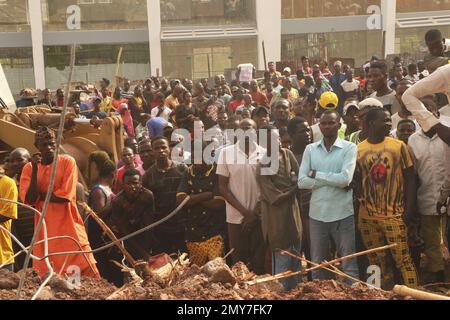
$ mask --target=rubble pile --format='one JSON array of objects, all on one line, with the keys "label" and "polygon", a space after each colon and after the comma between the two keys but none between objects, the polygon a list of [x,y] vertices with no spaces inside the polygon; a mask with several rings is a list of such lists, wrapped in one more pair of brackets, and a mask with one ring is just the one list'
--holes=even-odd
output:
[{"label": "rubble pile", "polygon": [[286,295],[286,298],[292,300],[386,300],[401,299],[400,297],[396,297],[394,293],[390,291],[377,290],[371,289],[361,284],[356,284],[351,286],[332,280],[328,280],[326,281],[314,281],[300,284],[297,288]]},{"label": "rubble pile", "polygon": [[[198,300],[383,300],[396,299],[393,293],[379,290],[373,290],[361,285],[349,286],[333,280],[302,283],[295,289],[288,293],[284,292],[281,284],[277,281],[269,281],[252,285],[246,284],[250,280],[258,279],[269,276],[255,276],[243,263],[239,263],[230,268],[219,258],[210,262],[201,268],[196,265],[190,265],[188,260],[173,261],[152,272],[143,279],[136,277],[120,289],[102,279],[82,278],[80,289],[71,288],[67,281],[61,276],[54,276],[38,297],[38,300]],[[7,300],[16,299],[17,289],[21,273],[16,274],[5,270],[0,270],[0,300]],[[22,293],[22,299],[31,299],[43,281],[33,269],[28,269],[26,280]]]},{"label": "rubble pile", "polygon": [[[104,300],[118,288],[103,279],[86,278],[82,277],[80,282],[81,286],[77,289],[71,288],[66,280],[60,276],[55,275],[45,287],[37,298],[37,300]],[[21,272],[15,273],[5,270],[0,270],[0,300],[12,300],[16,299],[17,291],[21,274]],[[26,278],[21,296],[24,300],[30,300],[37,291],[42,283],[42,280],[34,269],[26,269]]]}]

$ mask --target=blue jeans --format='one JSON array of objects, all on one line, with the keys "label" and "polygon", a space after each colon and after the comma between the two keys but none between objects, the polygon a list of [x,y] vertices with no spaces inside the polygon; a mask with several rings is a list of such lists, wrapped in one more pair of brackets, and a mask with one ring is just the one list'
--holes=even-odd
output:
[{"label": "blue jeans", "polygon": [[[338,255],[341,257],[355,253],[355,225],[354,216],[353,215],[344,219],[333,222],[321,222],[310,218],[311,257],[312,261],[319,264],[325,260],[329,261],[330,251],[330,237],[334,241]],[[341,270],[347,274],[358,279],[359,275],[358,267],[356,258],[345,260],[341,262]],[[326,270],[322,269],[319,269],[312,272],[312,279],[324,280],[328,279]],[[350,280],[346,280],[346,283],[351,284],[354,282]]]},{"label": "blue jeans", "polygon": [[[272,274],[275,275],[287,271],[300,271],[301,267],[301,263],[300,260],[287,256],[283,255],[275,250],[272,254]],[[301,277],[300,275],[295,276],[280,280],[286,291],[294,289],[300,281]],[[300,239],[299,243],[290,247],[284,250],[301,257],[301,250]]]}]

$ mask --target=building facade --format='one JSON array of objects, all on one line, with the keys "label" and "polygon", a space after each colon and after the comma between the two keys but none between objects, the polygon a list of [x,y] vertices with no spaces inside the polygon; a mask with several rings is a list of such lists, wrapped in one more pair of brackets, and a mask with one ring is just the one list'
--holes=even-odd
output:
[{"label": "building facade", "polygon": [[114,79],[118,54],[122,48],[119,71],[120,76],[132,79],[142,79],[154,75],[171,77],[201,79],[234,68],[241,63],[252,63],[259,69],[264,69],[263,42],[267,61],[297,61],[304,55],[314,58],[321,57],[326,60],[337,58],[352,58],[355,66],[362,65],[372,54],[416,54],[425,51],[423,37],[428,29],[436,27],[448,35],[450,31],[450,0],[444,0],[267,0],[0,0],[0,60],[13,92],[18,92],[22,87],[50,88],[55,89],[67,81],[70,47],[76,45],[76,66],[73,81],[93,82],[103,77]]}]

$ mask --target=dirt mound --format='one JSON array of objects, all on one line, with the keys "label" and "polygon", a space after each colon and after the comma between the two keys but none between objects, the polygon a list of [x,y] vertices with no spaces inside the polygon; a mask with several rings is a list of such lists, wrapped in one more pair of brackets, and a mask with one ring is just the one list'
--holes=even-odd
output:
[{"label": "dirt mound", "polygon": [[299,284],[297,288],[285,295],[285,298],[292,300],[391,300],[396,298],[392,292],[380,290],[371,289],[361,284],[356,284],[351,286],[332,280],[325,281],[316,281]]},{"label": "dirt mound", "polygon": [[276,281],[271,281],[249,286],[246,281],[258,278],[241,262],[231,268],[237,283],[219,283],[210,281],[210,277],[197,266],[193,265],[182,270],[178,269],[178,274],[170,277],[170,279],[162,282],[160,278],[150,278],[138,285],[131,285],[123,289],[119,295],[115,295],[112,299],[131,300],[147,300],[214,300],[218,299],[225,300],[387,300],[394,299],[394,295],[390,292],[370,289],[362,285],[349,286],[335,281],[318,281],[303,283],[289,293],[284,292],[281,284]]},{"label": "dirt mound", "polygon": [[[350,286],[333,280],[308,282],[299,284],[297,288],[289,292],[284,292],[282,285],[277,281],[268,281],[249,286],[248,281],[267,277],[268,275],[256,277],[243,263],[238,263],[231,268],[232,278],[221,282],[213,281],[210,273],[195,265],[179,265],[164,276],[155,274],[144,280],[137,279],[121,288],[117,288],[103,279],[81,278],[81,288],[71,288],[62,277],[54,276],[37,299],[46,300],[187,300],[324,300],[383,300],[402,299],[391,292],[381,290],[371,289],[361,284]],[[16,274],[5,270],[0,270],[0,300],[7,300],[16,299],[17,289],[20,273]],[[31,299],[43,282],[34,269],[28,269],[22,296],[23,299]]]},{"label": "dirt mound", "polygon": [[[103,279],[86,278],[84,277],[81,278],[80,288],[70,288],[65,284],[65,280],[55,275],[54,277],[44,289],[42,295],[37,299],[50,300],[103,300],[116,290],[117,288]],[[22,292],[22,298],[29,301],[40,287],[42,280],[34,269],[26,269],[26,278]],[[21,272],[16,274],[6,270],[2,270],[0,275],[1,279],[12,279],[16,284],[13,288],[0,290],[0,300],[12,300],[16,299],[18,285]]]}]

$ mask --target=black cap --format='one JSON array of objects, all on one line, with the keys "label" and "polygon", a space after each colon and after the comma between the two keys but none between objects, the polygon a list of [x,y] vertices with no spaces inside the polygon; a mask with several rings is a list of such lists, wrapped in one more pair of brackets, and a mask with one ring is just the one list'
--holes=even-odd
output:
[{"label": "black cap", "polygon": [[263,112],[268,115],[269,115],[269,112],[267,108],[263,106],[259,106],[255,108],[252,113],[252,117],[253,117],[257,115],[258,115]]}]

